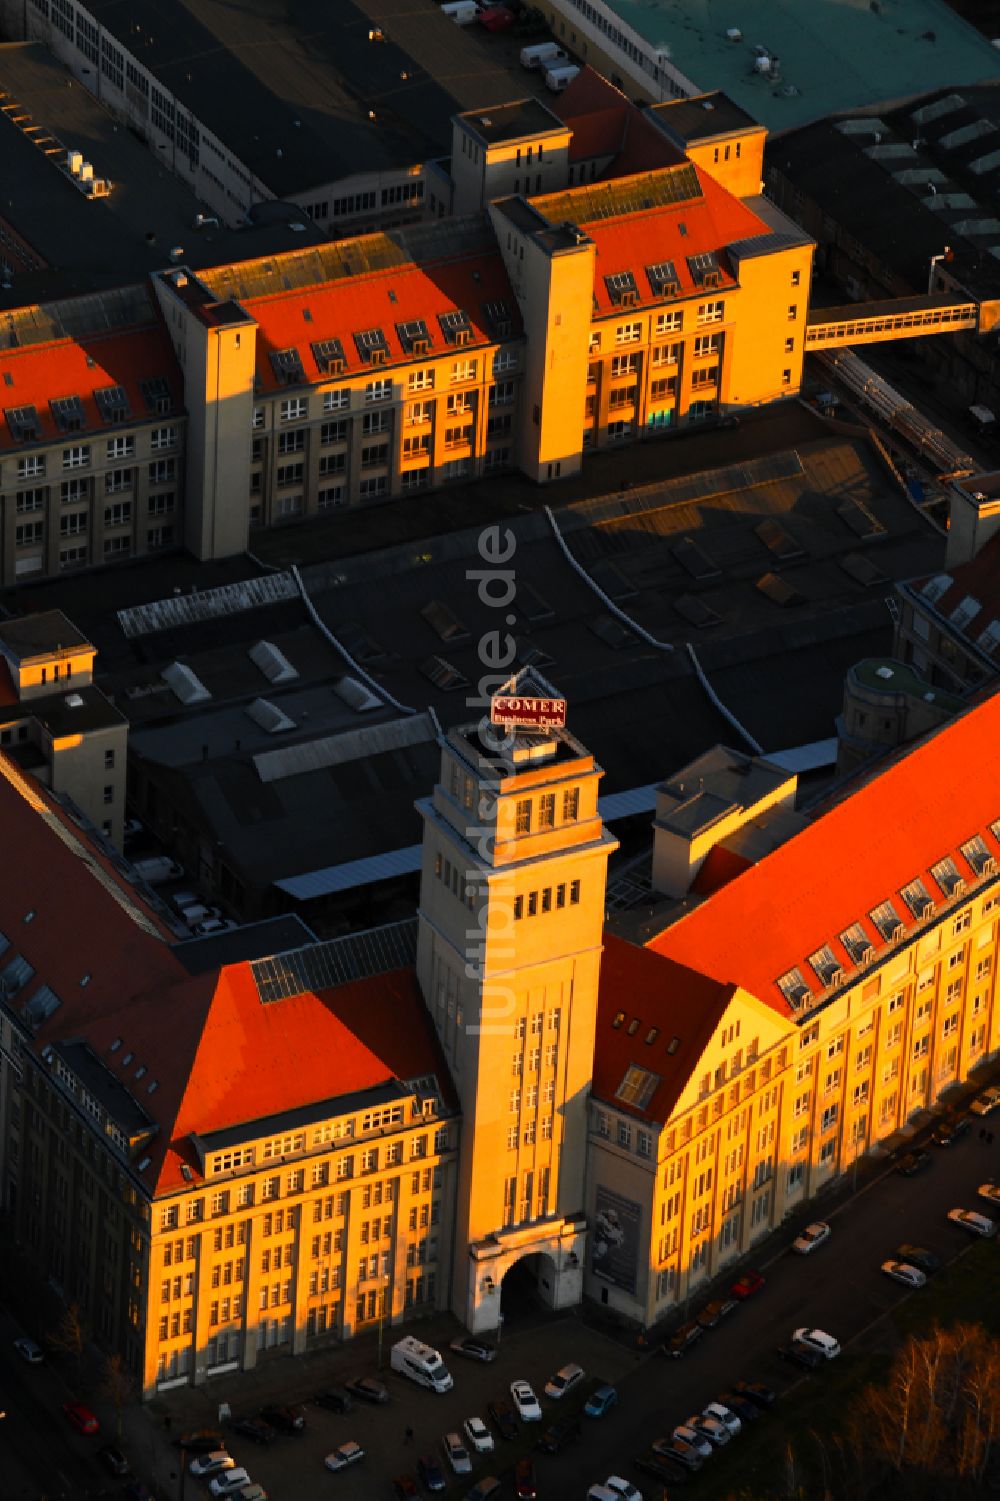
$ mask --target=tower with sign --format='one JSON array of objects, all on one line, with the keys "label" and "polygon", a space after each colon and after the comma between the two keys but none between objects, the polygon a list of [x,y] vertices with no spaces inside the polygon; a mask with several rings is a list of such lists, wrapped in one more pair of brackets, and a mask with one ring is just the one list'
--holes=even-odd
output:
[{"label": "tower with sign", "polygon": [[503,1277],[514,1264],[525,1261],[545,1302],[563,1308],[581,1300],[586,1228],[583,1216],[587,1108],[592,1072],[607,863],[618,842],[604,829],[597,807],[601,768],[565,726],[565,702],[522,679],[493,701],[489,716],[441,738],[441,779],[421,809],[424,825],[417,973],[460,1097],[463,1119],[457,1189],[452,1309],[473,1332],[495,1329],[499,1321]]}]

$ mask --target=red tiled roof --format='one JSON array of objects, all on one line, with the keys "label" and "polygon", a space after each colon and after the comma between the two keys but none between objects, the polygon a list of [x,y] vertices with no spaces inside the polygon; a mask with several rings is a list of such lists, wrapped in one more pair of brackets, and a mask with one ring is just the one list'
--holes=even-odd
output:
[{"label": "red tiled roof", "polygon": [[598,316],[612,314],[621,317],[622,309],[611,302],[605,282],[607,276],[631,270],[636,278],[640,304],[664,301],[653,293],[646,275],[646,267],[672,260],[681,287],[678,297],[689,297],[705,290],[694,280],[687,259],[708,252],[719,252],[722,291],[736,283],[722,250],[733,241],[767,232],[767,226],[752,211],[700,169],[696,169],[702,197],[613,218],[579,221],[598,248],[595,266],[595,292]]},{"label": "red tiled roof", "polygon": [[867,914],[890,898],[903,925],[912,930],[917,923],[898,892],[915,878],[921,878],[935,903],[945,900],[929,869],[948,854],[970,884],[975,875],[959,848],[978,832],[995,858],[1000,862],[1000,842],[987,830],[1000,815],[1000,693],[994,695],[903,754],[803,830],[733,879],[649,942],[655,952],[691,966],[720,982],[740,985],[786,1017],[791,1011],[776,981],[796,966],[817,996],[823,988],[808,963],[809,956],[828,943],[848,976],[855,966],[837,936],[859,921],[876,953],[888,947]]},{"label": "red tiled roof", "polygon": [[576,127],[576,120],[603,110],[623,110],[633,107],[623,92],[587,63],[549,106],[563,122]]},{"label": "red tiled roof", "polygon": [[342,342],[347,373],[379,372],[360,357],[353,335],[381,327],[389,347],[388,364],[415,358],[402,349],[396,325],[423,318],[427,325],[432,355],[450,350],[438,322],[438,314],[464,309],[473,327],[472,345],[497,342],[482,306],[497,300],[506,304],[515,334],[520,328],[519,308],[498,252],[350,277],[287,293],[242,299],[241,304],[257,322],[257,377],[263,389],[270,391],[280,388],[269,357],[271,352],[297,347],[309,383],[327,379],[318,368],[309,344],[335,338]]},{"label": "red tiled roof", "polygon": [[[601,968],[595,1046],[593,1095],[638,1118],[666,1122],[733,994],[733,987],[608,933],[605,937]],[[615,1098],[629,1066],[636,1066],[659,1076],[661,1081],[642,1110]],[[651,1045],[644,1041],[653,1026],[659,1031]],[[633,1036],[628,1033],[629,1024],[638,1018],[639,1025]],[[626,1013],[618,1028],[612,1025],[618,1012]],[[667,1051],[678,1040],[674,1053]]]},{"label": "red tiled roof", "polygon": [[[0,354],[0,409],[35,406],[42,431],[41,442],[65,442],[68,446],[96,432],[110,434],[124,424],[107,425],[99,411],[93,393],[99,389],[121,384],[128,394],[133,420],[149,420],[150,415],[140,388],[140,380],[160,376],[168,381],[176,412],[183,407],[183,385],[173,348],[165,329],[155,322],[146,326],[80,340],[68,339],[4,349]],[[84,408],[84,432],[66,434],[58,428],[49,406],[50,400],[79,395]],[[7,422],[0,418],[0,450],[18,448]]]},{"label": "red tiled roof", "polygon": [[[973,644],[991,622],[1000,618],[1000,531],[986,542],[974,557],[947,570],[953,581],[933,606],[937,614],[946,618],[969,596],[979,601],[981,608],[960,633]],[[1000,651],[995,651],[993,657],[1000,671]],[[926,579],[912,584],[918,595],[921,585]]]}]

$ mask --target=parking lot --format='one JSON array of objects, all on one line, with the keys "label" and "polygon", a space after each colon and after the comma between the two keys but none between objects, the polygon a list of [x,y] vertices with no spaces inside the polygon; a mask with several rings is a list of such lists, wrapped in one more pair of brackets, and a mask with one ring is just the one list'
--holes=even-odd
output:
[{"label": "parking lot", "polygon": [[[617,1472],[639,1484],[647,1500],[656,1487],[634,1469],[633,1458],[739,1379],[758,1379],[780,1393],[776,1410],[764,1414],[754,1430],[781,1423],[781,1395],[804,1382],[821,1384],[828,1371],[804,1374],[774,1353],[799,1325],[817,1326],[836,1336],[846,1352],[890,1347],[896,1337],[890,1315],[904,1299],[921,1297],[883,1276],[879,1265],[904,1241],[920,1243],[952,1263],[975,1241],[945,1217],[952,1206],[991,1212],[975,1190],[1000,1170],[1000,1144],[989,1148],[978,1136],[978,1126],[949,1148],[933,1147],[930,1167],[912,1178],[890,1170],[853,1199],[826,1214],[833,1233],[808,1257],[777,1250],[762,1264],[766,1285],[676,1360],[633,1348],[573,1317],[517,1326],[504,1335],[495,1362],[485,1365],[454,1355],[445,1346],[457,1329],[444,1319],[416,1331],[441,1348],[456,1381],[451,1391],[439,1396],[392,1373],[383,1373],[392,1400],[379,1408],[356,1402],[350,1414],[336,1415],[309,1404],[310,1394],[354,1374],[374,1374],[376,1353],[371,1343],[264,1366],[252,1373],[222,1378],[211,1388],[170,1393],[137,1419],[155,1426],[169,1412],[173,1432],[215,1420],[218,1401],[230,1401],[234,1415],[256,1411],[266,1401],[305,1402],[307,1426],[302,1436],[280,1437],[264,1448],[234,1436],[231,1451],[274,1500],[332,1493],[352,1500],[393,1495],[392,1477],[415,1473],[419,1455],[436,1452],[444,1470],[442,1438],[474,1413],[485,1418],[489,1401],[508,1397],[511,1380],[528,1379],[540,1399],[544,1419],[521,1427],[515,1440],[497,1443],[495,1455],[474,1457],[471,1476],[448,1476],[447,1496],[464,1497],[477,1477],[493,1472],[502,1478],[504,1496],[514,1496],[510,1475],[517,1456],[533,1450],[539,1434],[562,1409],[579,1410],[586,1392],[576,1392],[561,1404],[542,1395],[545,1381],[564,1363],[578,1361],[589,1377],[612,1381],[619,1391],[619,1404],[600,1420],[584,1419],[580,1439],[559,1455],[536,1455],[538,1498],[583,1498],[589,1485]],[[740,1475],[739,1436],[692,1477],[692,1495]],[[365,1449],[365,1458],[337,1475],[323,1470],[324,1455],[348,1439]],[[164,1445],[158,1464],[177,1485],[177,1452]],[[997,1278],[983,1299],[998,1299]]]}]

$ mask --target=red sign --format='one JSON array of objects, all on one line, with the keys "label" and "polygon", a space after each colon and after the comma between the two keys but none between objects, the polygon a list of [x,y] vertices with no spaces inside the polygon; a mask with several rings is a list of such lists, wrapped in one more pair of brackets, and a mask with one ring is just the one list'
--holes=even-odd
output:
[{"label": "red sign", "polygon": [[561,698],[557,699],[499,695],[493,697],[491,703],[491,723],[500,726],[516,726],[541,728],[564,727],[566,723],[567,700]]}]

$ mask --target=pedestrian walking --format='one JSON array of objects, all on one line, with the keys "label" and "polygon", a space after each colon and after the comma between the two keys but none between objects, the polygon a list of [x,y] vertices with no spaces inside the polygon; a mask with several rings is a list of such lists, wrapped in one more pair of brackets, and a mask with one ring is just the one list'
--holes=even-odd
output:
[{"label": "pedestrian walking", "polygon": [[406,1445],[411,1445],[414,1438],[414,1430],[411,1425],[406,1427],[404,1441]]},{"label": "pedestrian walking", "polygon": [[994,1137],[992,1131],[988,1131],[986,1135],[986,1143],[989,1147],[993,1145]]}]

